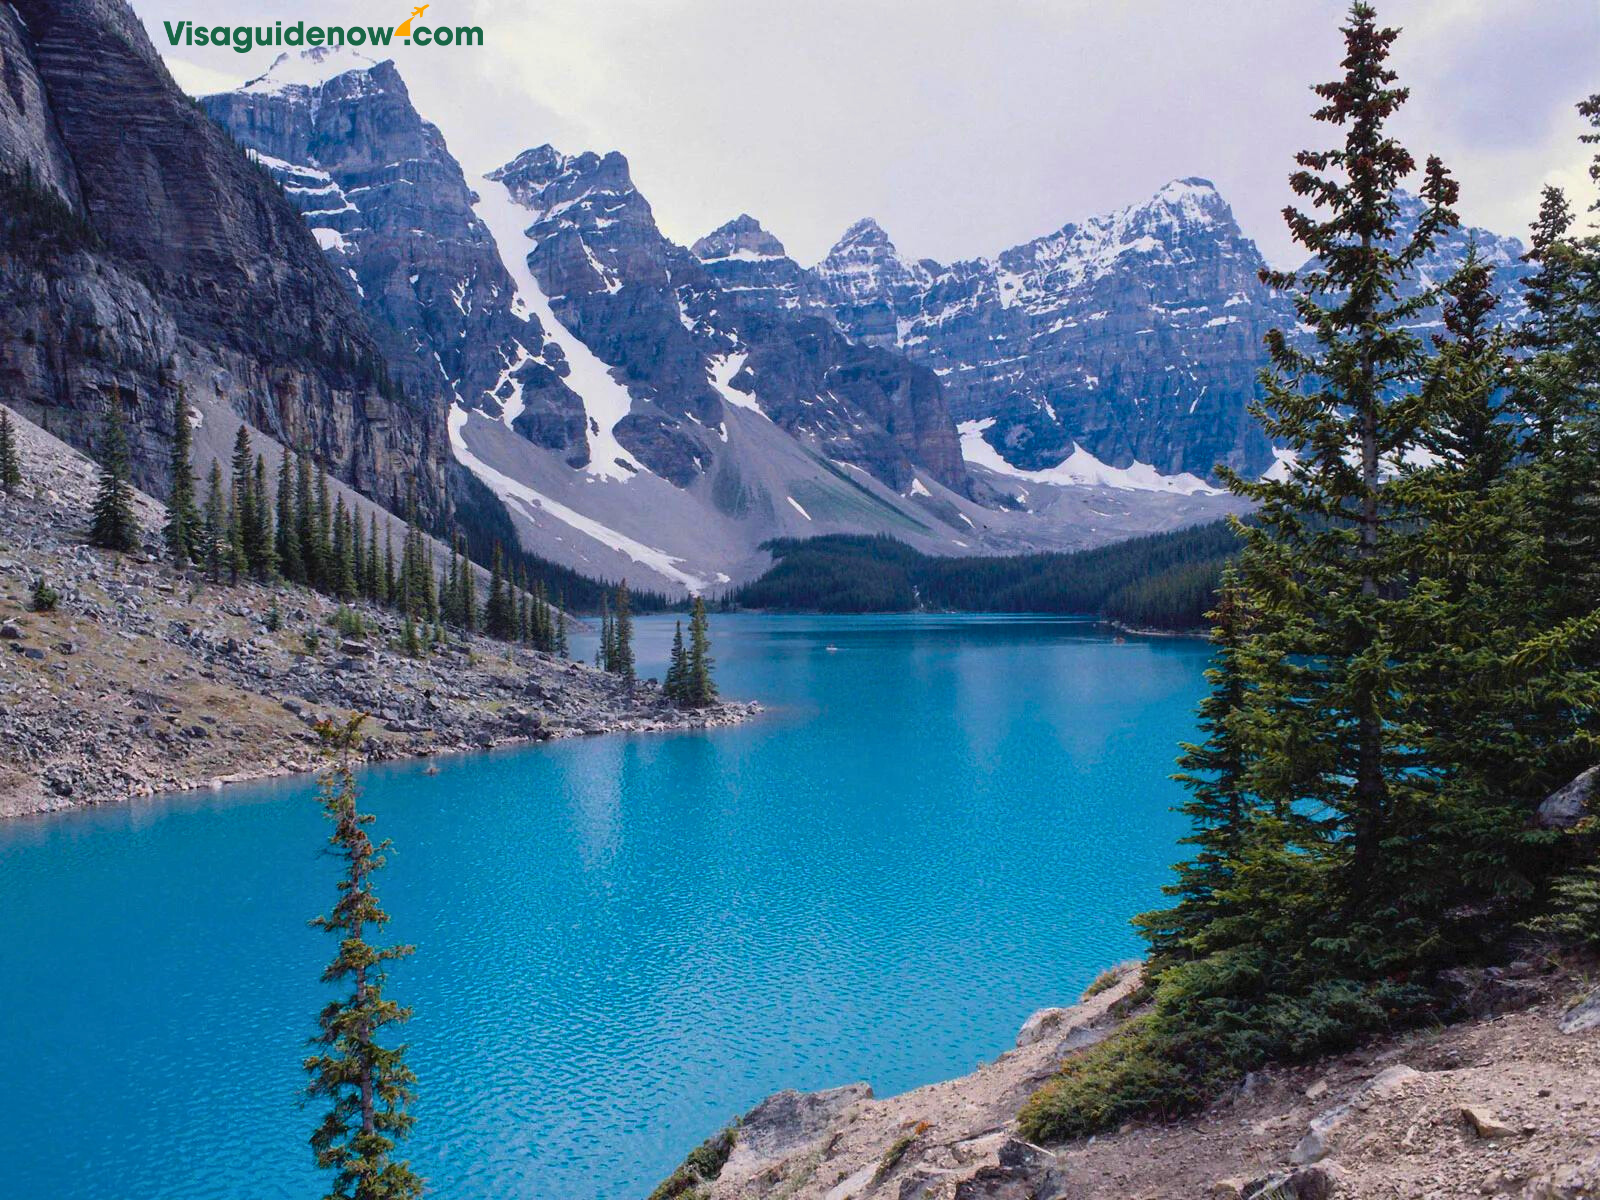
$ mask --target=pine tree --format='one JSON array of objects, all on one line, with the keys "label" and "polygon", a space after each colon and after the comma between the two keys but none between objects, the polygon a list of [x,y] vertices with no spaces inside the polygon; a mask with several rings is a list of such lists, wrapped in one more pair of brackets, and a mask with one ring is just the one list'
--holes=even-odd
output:
[{"label": "pine tree", "polygon": [[686,695],[690,707],[699,708],[708,707],[716,702],[717,691],[712,675],[713,660],[710,651],[709,623],[703,596],[696,595],[691,608],[690,637],[687,662]]},{"label": "pine tree", "polygon": [[462,547],[461,580],[461,593],[460,604],[464,627],[468,633],[474,633],[480,628],[479,611],[476,588],[476,579],[472,562],[467,556],[467,547],[463,538]]},{"label": "pine tree", "polygon": [[1232,567],[1224,571],[1216,607],[1211,614],[1214,657],[1206,676],[1211,688],[1198,709],[1198,727],[1206,738],[1198,743],[1183,743],[1176,778],[1191,794],[1179,810],[1191,820],[1192,832],[1181,841],[1197,848],[1193,859],[1176,866],[1177,879],[1162,891],[1178,900],[1172,907],[1141,915],[1135,922],[1151,945],[1150,978],[1156,979],[1166,963],[1198,955],[1204,934],[1225,912],[1227,894],[1244,857],[1255,803],[1245,784],[1249,752],[1241,725],[1250,686],[1243,652],[1249,626],[1247,599]]},{"label": "pine tree", "polygon": [[369,514],[369,525],[363,589],[367,599],[376,604],[386,603],[386,597],[383,593],[383,562],[379,552],[376,513]]},{"label": "pine tree", "polygon": [[237,585],[242,575],[247,573],[249,564],[245,548],[245,530],[240,495],[233,491],[230,496],[225,529],[225,563],[231,584]]},{"label": "pine tree", "polygon": [[554,653],[563,658],[570,658],[570,644],[564,597],[560,597],[557,602]]},{"label": "pine tree", "polygon": [[485,632],[491,637],[503,640],[513,640],[516,636],[515,602],[505,582],[502,553],[497,544],[492,561],[490,585],[485,616]]},{"label": "pine tree", "polygon": [[254,572],[259,568],[252,552],[260,549],[261,537],[255,526],[258,509],[254,494],[254,457],[247,425],[241,424],[236,433],[231,466],[231,493],[234,510],[234,533],[236,544],[243,557],[245,569]]},{"label": "pine tree", "polygon": [[323,984],[349,984],[349,994],[329,1002],[320,1012],[314,1053],[303,1061],[311,1080],[306,1095],[331,1104],[310,1139],[318,1168],[334,1172],[328,1200],[410,1200],[423,1194],[423,1180],[392,1155],[398,1141],[409,1133],[415,1119],[405,1111],[414,1094],[415,1075],[405,1063],[405,1046],[385,1047],[381,1040],[387,1030],[410,1019],[411,1011],[384,997],[385,965],[414,953],[408,945],[373,946],[367,939],[390,921],[373,891],[372,877],[385,864],[386,841],[375,845],[366,831],[374,817],[359,811],[352,756],[360,744],[361,716],[343,725],[324,720],[316,727],[330,762],[319,781],[319,800],[334,829],[328,840],[344,869],[333,909],[310,924],[337,937],[339,950],[321,975]]},{"label": "pine tree", "polygon": [[305,582],[314,589],[321,589],[325,580],[326,564],[320,557],[317,531],[320,521],[309,458],[301,451],[296,461],[295,520],[299,553],[304,566]]},{"label": "pine tree", "polygon": [[386,519],[385,526],[384,562],[381,589],[382,593],[381,600],[385,605],[398,606],[399,600],[395,558],[392,543],[392,527]]},{"label": "pine tree", "polygon": [[13,495],[23,484],[18,439],[8,408],[0,407],[0,487],[9,495]]},{"label": "pine tree", "polygon": [[614,633],[608,598],[602,596],[601,618],[601,630],[594,664],[599,668],[608,672],[613,671],[616,657]]},{"label": "pine tree", "polygon": [[336,499],[332,528],[332,559],[335,567],[330,591],[338,598],[346,601],[356,598],[357,580],[355,568],[353,528],[349,512],[341,495]]},{"label": "pine tree", "polygon": [[220,582],[222,571],[227,559],[227,509],[220,463],[213,459],[209,475],[203,522],[203,562],[207,578],[213,582]]},{"label": "pine tree", "polygon": [[171,476],[167,508],[168,516],[163,535],[168,551],[174,563],[181,569],[201,556],[202,519],[196,503],[194,475],[192,461],[192,438],[189,409],[184,388],[180,383],[174,404],[173,423],[174,430],[171,448]]},{"label": "pine tree", "polygon": [[[1347,916],[1362,912],[1387,923],[1395,877],[1383,857],[1395,834],[1415,754],[1394,737],[1389,699],[1397,687],[1394,643],[1406,640],[1391,597],[1406,576],[1407,525],[1384,469],[1420,443],[1426,412],[1415,396],[1424,360],[1414,326],[1438,298],[1432,287],[1397,299],[1442,230],[1454,226],[1457,186],[1437,159],[1428,160],[1420,193],[1425,205],[1409,238],[1396,245],[1400,187],[1416,161],[1384,128],[1407,97],[1386,62],[1398,30],[1377,28],[1373,8],[1358,1],[1345,28],[1345,77],[1315,89],[1325,103],[1313,116],[1344,131],[1341,143],[1331,150],[1301,153],[1290,186],[1326,215],[1285,210],[1291,233],[1318,261],[1303,274],[1264,271],[1263,280],[1288,293],[1315,343],[1304,348],[1276,329],[1267,338],[1271,369],[1264,378],[1265,398],[1256,410],[1270,436],[1296,453],[1297,463],[1285,479],[1252,481],[1229,475],[1231,490],[1259,504],[1257,519],[1245,529],[1244,579],[1256,608],[1286,617],[1264,632],[1280,665],[1261,693],[1275,727],[1299,746],[1298,763],[1273,779],[1278,803],[1327,813],[1318,847],[1342,861],[1339,884]],[[1376,930],[1346,926],[1346,947],[1353,956],[1382,955]]]},{"label": "pine tree", "polygon": [[669,658],[669,664],[663,680],[663,697],[676,706],[683,707],[687,700],[687,686],[688,664],[683,634],[682,621],[675,622],[675,631]]},{"label": "pine tree", "polygon": [[292,583],[303,584],[307,582],[305,563],[302,555],[299,528],[295,511],[295,486],[291,456],[286,450],[280,459],[276,499],[276,554],[281,574]]},{"label": "pine tree", "polygon": [[330,498],[330,482],[326,471],[319,467],[316,473],[315,521],[312,528],[315,560],[318,566],[317,588],[325,593],[334,594],[338,585],[339,563],[334,553],[333,540],[333,524],[334,508]]},{"label": "pine tree", "polygon": [[90,538],[92,544],[100,548],[126,553],[137,553],[141,546],[141,537],[135,513],[132,488],[129,480],[128,449],[119,396],[108,398],[105,410],[96,499],[93,504]]},{"label": "pine tree", "polygon": [[273,526],[273,502],[267,479],[267,471],[264,456],[258,454],[255,461],[251,494],[254,511],[249,527],[251,541],[247,542],[246,550],[258,579],[268,581],[276,576],[279,568]]},{"label": "pine tree", "polygon": [[631,684],[635,678],[635,658],[632,643],[633,626],[630,605],[630,597],[626,582],[618,583],[615,595],[615,611],[612,622],[613,664],[610,669]]}]

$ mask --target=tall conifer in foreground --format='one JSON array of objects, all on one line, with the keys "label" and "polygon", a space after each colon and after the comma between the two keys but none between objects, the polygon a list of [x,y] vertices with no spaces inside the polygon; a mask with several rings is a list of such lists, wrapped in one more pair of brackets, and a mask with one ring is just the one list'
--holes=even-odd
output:
[{"label": "tall conifer in foreground", "polygon": [[13,495],[23,482],[17,434],[8,409],[0,408],[0,487],[9,495]]},{"label": "tall conifer in foreground", "polygon": [[170,469],[171,477],[167,507],[168,517],[163,533],[168,552],[176,565],[181,569],[201,557],[202,519],[196,502],[195,481],[192,460],[192,436],[189,411],[184,387],[180,383],[174,403]]},{"label": "tall conifer in foreground", "polygon": [[129,479],[128,448],[119,394],[107,398],[99,460],[99,477],[96,497],[93,504],[90,532],[90,542],[100,548],[127,553],[136,553],[140,548],[140,533],[135,514],[132,488]]},{"label": "tall conifer in foreground", "polygon": [[207,578],[213,582],[219,582],[225,564],[227,539],[227,514],[223,480],[220,465],[214,458],[209,475],[204,509],[202,543],[202,560]]},{"label": "tall conifer in foreground", "polygon": [[388,841],[374,844],[366,830],[375,818],[358,810],[358,793],[352,763],[364,717],[358,716],[341,725],[325,719],[316,727],[329,762],[319,780],[319,801],[333,828],[328,842],[345,869],[338,885],[339,898],[329,914],[312,919],[311,926],[338,936],[338,952],[322,973],[322,982],[350,990],[322,1008],[312,1045],[318,1049],[302,1064],[311,1077],[307,1097],[329,1101],[330,1108],[310,1138],[318,1167],[335,1173],[325,1200],[407,1200],[423,1195],[423,1182],[404,1161],[391,1157],[398,1141],[409,1133],[415,1119],[404,1110],[413,1097],[414,1074],[405,1063],[405,1045],[386,1047],[380,1041],[389,1027],[408,1021],[412,1011],[383,996],[387,963],[409,956],[415,949],[407,945],[374,946],[369,941],[390,919],[373,892],[372,875],[384,866]]},{"label": "tall conifer in foreground", "polygon": [[675,623],[675,630],[669,658],[669,663],[663,681],[663,696],[675,705],[682,706],[687,698],[687,687],[688,663],[681,620]]},{"label": "tall conifer in foreground", "polygon": [[307,582],[295,504],[296,488],[291,454],[285,449],[280,459],[276,499],[276,536],[275,547],[278,564],[283,577],[293,583],[302,584]]}]

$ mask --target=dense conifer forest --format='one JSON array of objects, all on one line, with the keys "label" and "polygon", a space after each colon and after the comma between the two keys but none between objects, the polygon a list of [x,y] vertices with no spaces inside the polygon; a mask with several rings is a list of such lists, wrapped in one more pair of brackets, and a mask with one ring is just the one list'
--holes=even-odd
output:
[{"label": "dense conifer forest", "polygon": [[1188,630],[1203,628],[1214,601],[1224,564],[1241,549],[1240,537],[1227,522],[1215,523],[1143,537],[1080,552],[948,558],[925,555],[889,537],[835,535],[811,539],[780,539],[765,544],[778,562],[759,579],[729,594],[728,603],[751,608],[857,613],[931,610],[1093,614],[1137,628]]}]

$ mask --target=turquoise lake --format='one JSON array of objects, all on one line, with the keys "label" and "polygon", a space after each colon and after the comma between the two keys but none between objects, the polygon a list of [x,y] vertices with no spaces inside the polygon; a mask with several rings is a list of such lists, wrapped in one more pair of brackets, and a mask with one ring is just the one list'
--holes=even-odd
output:
[{"label": "turquoise lake", "polygon": [[[772,1091],[868,1081],[883,1095],[963,1072],[1006,1049],[1031,1010],[1072,1001],[1100,969],[1138,951],[1127,918],[1158,903],[1184,827],[1170,775],[1176,742],[1191,736],[1208,654],[1203,642],[1114,638],[1089,622],[1017,617],[738,617],[712,619],[722,690],[769,706],[753,724],[709,733],[602,737],[486,754],[384,766],[363,772],[364,803],[396,848],[378,883],[394,940],[415,942],[417,955],[392,972],[389,994],[416,1009],[407,1033],[420,1090],[408,1155],[436,1196],[468,1200],[641,1200],[692,1146]],[[320,854],[326,829],[304,777],[0,826],[0,1191],[30,1200],[264,1200],[321,1195],[306,1140],[317,1114],[300,1106],[300,1060],[323,994],[316,979],[333,946],[305,922],[331,904],[336,864]],[[640,670],[661,674],[672,621],[639,622]]]}]

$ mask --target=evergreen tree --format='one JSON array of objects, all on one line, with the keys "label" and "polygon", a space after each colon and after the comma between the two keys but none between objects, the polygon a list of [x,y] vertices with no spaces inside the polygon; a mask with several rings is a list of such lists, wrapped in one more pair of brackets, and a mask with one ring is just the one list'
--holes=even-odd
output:
[{"label": "evergreen tree", "polygon": [[192,438],[189,409],[184,388],[180,383],[174,404],[173,423],[174,431],[171,447],[170,482],[167,520],[163,533],[165,543],[174,563],[181,569],[201,556],[202,520],[196,501],[192,457]]},{"label": "evergreen tree", "polygon": [[207,578],[213,582],[220,582],[222,571],[227,560],[227,511],[222,473],[219,462],[214,459],[211,465],[204,508],[202,544],[203,562]]},{"label": "evergreen tree", "polygon": [[629,592],[625,582],[620,582],[615,593],[615,611],[612,621],[613,665],[608,668],[631,684],[635,678],[635,661],[632,639],[633,630]]},{"label": "evergreen tree", "polygon": [[303,584],[307,582],[305,562],[302,555],[299,526],[295,509],[295,484],[291,457],[287,449],[280,458],[276,500],[276,554],[281,574],[292,583]]},{"label": "evergreen tree", "polygon": [[1357,0],[1346,28],[1345,77],[1315,89],[1325,103],[1313,116],[1344,131],[1341,143],[1327,151],[1301,153],[1290,186],[1323,214],[1286,209],[1290,232],[1317,260],[1305,273],[1263,272],[1264,280],[1287,293],[1315,341],[1306,347],[1276,329],[1267,338],[1271,369],[1264,377],[1265,399],[1256,409],[1268,433],[1298,456],[1284,479],[1252,481],[1229,475],[1231,489],[1260,506],[1246,533],[1242,573],[1254,606],[1270,618],[1260,627],[1263,721],[1298,745],[1297,761],[1272,772],[1270,801],[1324,814],[1306,849],[1336,858],[1343,915],[1375,922],[1343,925],[1343,949],[1372,967],[1396,919],[1418,920],[1421,913],[1396,913],[1392,904],[1401,864],[1383,861],[1401,830],[1416,753],[1395,737],[1391,699],[1398,685],[1395,647],[1411,640],[1392,598],[1407,575],[1409,523],[1386,471],[1419,444],[1427,413],[1415,395],[1423,372],[1423,349],[1413,327],[1438,298],[1432,287],[1398,298],[1443,229],[1455,226],[1456,185],[1436,158],[1424,168],[1423,209],[1409,238],[1396,242],[1400,186],[1416,162],[1385,127],[1408,95],[1386,63],[1398,30],[1378,28],[1372,7]]},{"label": "evergreen tree", "polygon": [[1243,654],[1249,624],[1245,596],[1235,571],[1226,570],[1216,608],[1211,615],[1215,655],[1206,676],[1211,689],[1199,706],[1198,725],[1206,739],[1198,743],[1183,743],[1176,779],[1187,788],[1191,796],[1180,809],[1191,821],[1192,831],[1182,842],[1197,848],[1193,859],[1176,866],[1177,879],[1162,890],[1178,900],[1171,908],[1141,915],[1135,922],[1151,945],[1150,974],[1154,980],[1168,962],[1196,956],[1203,949],[1202,938],[1224,914],[1236,871],[1243,860],[1255,804],[1245,784],[1248,761],[1247,741],[1240,727],[1250,685]]},{"label": "evergreen tree", "polygon": [[696,594],[691,609],[690,635],[685,686],[688,705],[695,708],[708,707],[716,702],[717,690],[712,675],[713,660],[710,651],[709,622],[703,597]]},{"label": "evergreen tree", "polygon": [[410,1019],[411,1011],[384,997],[385,964],[411,955],[413,946],[375,946],[367,940],[390,921],[373,891],[373,874],[384,866],[388,842],[374,844],[367,831],[373,815],[360,812],[351,756],[360,745],[361,716],[341,725],[325,720],[316,727],[330,762],[319,781],[319,800],[334,829],[328,840],[344,869],[333,909],[310,924],[338,937],[338,952],[322,973],[323,984],[348,985],[350,992],[328,1003],[318,1016],[318,1033],[312,1042],[317,1051],[303,1061],[311,1080],[306,1095],[331,1105],[310,1139],[318,1168],[335,1173],[326,1200],[410,1200],[423,1194],[423,1182],[404,1161],[391,1157],[398,1141],[409,1133],[414,1120],[405,1110],[413,1096],[414,1074],[405,1063],[405,1046],[383,1046],[385,1031]]},{"label": "evergreen tree", "polygon": [[663,697],[678,707],[684,706],[687,700],[688,661],[683,636],[682,621],[675,622],[675,631],[669,658],[669,664],[663,680]]},{"label": "evergreen tree", "polygon": [[462,545],[462,557],[460,581],[461,587],[460,607],[462,615],[462,624],[469,634],[476,632],[480,627],[475,574],[471,560],[467,555],[467,547],[463,538]]},{"label": "evergreen tree", "polygon": [[369,514],[369,522],[363,591],[368,600],[377,604],[384,604],[387,598],[383,593],[383,561],[380,555],[378,543],[376,513]]},{"label": "evergreen tree", "polygon": [[496,545],[492,563],[490,586],[485,615],[485,632],[491,637],[503,640],[516,640],[516,603],[504,578],[503,558],[500,547]]},{"label": "evergreen tree", "polygon": [[336,498],[332,523],[332,558],[334,569],[330,590],[338,599],[347,601],[353,598],[355,593],[354,559],[352,549],[351,525],[347,508],[342,496]]},{"label": "evergreen tree", "polygon": [[609,672],[613,670],[616,659],[614,634],[608,598],[602,597],[601,618],[601,630],[594,664],[599,668]]},{"label": "evergreen tree", "polygon": [[261,536],[255,525],[258,510],[254,494],[254,456],[247,426],[241,423],[236,433],[231,465],[231,492],[233,511],[234,541],[244,561],[244,570],[257,571],[258,565],[252,554],[261,546]]},{"label": "evergreen tree", "polygon": [[304,566],[305,582],[313,588],[322,588],[327,564],[320,558],[317,532],[320,522],[309,458],[302,452],[296,457],[295,521],[299,553]]},{"label": "evergreen tree", "polygon": [[384,604],[394,606],[399,605],[399,600],[395,558],[392,543],[392,527],[386,519],[385,526],[385,539],[384,562],[381,589],[382,593],[381,599]]},{"label": "evergreen tree", "polygon": [[556,613],[556,623],[554,653],[563,658],[570,658],[570,644],[564,598],[558,598]]},{"label": "evergreen tree", "polygon": [[330,484],[327,472],[319,467],[316,473],[315,519],[312,529],[314,548],[314,558],[318,569],[316,588],[331,595],[336,592],[338,585],[339,563],[333,548],[333,524],[334,508],[330,499]]},{"label": "evergreen tree", "polygon": [[242,514],[241,498],[237,492],[230,492],[225,531],[225,561],[230,583],[236,586],[242,576],[248,572],[249,565],[245,547],[245,524]]},{"label": "evergreen tree", "polygon": [[9,495],[13,495],[23,483],[18,438],[8,409],[0,407],[0,487]]},{"label": "evergreen tree", "polygon": [[128,449],[119,396],[109,398],[105,410],[97,492],[92,511],[90,542],[97,547],[125,553],[137,553],[141,545],[140,532],[135,514],[132,488],[129,479]]},{"label": "evergreen tree", "polygon": [[251,541],[247,541],[246,550],[258,579],[268,581],[277,575],[279,567],[273,525],[273,502],[267,479],[267,471],[264,456],[258,454],[255,461],[251,495],[254,512],[248,529]]}]

